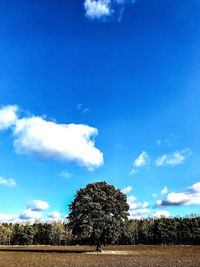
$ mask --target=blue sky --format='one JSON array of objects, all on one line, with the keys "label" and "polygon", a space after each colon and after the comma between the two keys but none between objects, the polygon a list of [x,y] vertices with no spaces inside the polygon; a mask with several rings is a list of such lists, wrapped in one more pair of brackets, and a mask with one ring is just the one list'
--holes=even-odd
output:
[{"label": "blue sky", "polygon": [[127,194],[132,218],[155,216],[182,216],[193,213],[199,214],[200,196],[200,144],[199,140],[200,130],[199,118],[200,114],[200,36],[200,4],[198,0],[184,1],[138,0],[134,1],[118,0],[80,0],[40,1],[10,0],[0,2],[0,159],[0,221],[32,220],[36,218],[55,219],[65,216],[77,190],[91,182],[104,180],[123,190]]}]

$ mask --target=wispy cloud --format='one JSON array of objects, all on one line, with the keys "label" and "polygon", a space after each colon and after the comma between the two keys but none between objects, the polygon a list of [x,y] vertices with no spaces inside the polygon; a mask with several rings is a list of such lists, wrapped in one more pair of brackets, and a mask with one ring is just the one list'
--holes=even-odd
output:
[{"label": "wispy cloud", "polygon": [[130,173],[128,174],[133,175],[141,168],[147,165],[149,165],[150,161],[150,158],[147,152],[146,151],[142,151],[136,159],[134,160],[133,167],[130,172]]},{"label": "wispy cloud", "polygon": [[153,160],[152,161],[149,155],[146,151],[142,151],[134,161],[133,166],[130,172],[128,173],[131,175],[135,175],[139,170],[141,168],[151,164],[152,166],[153,164],[157,166],[157,167],[164,166],[174,166],[182,164],[191,154],[192,152],[190,148],[184,148],[186,149],[178,150],[169,154],[164,154],[160,156]]},{"label": "wispy cloud", "polygon": [[132,176],[136,174],[138,171],[138,169],[136,169],[132,168],[129,173],[129,175],[133,175]]},{"label": "wispy cloud", "polygon": [[156,166],[164,166],[168,165],[173,166],[181,164],[185,161],[186,158],[190,156],[191,152],[191,150],[187,148],[180,151],[176,151],[170,154],[165,154],[157,158],[155,162]]},{"label": "wispy cloud", "polygon": [[191,205],[200,205],[200,182],[194,184],[190,187],[186,188],[186,190],[182,192],[173,192],[168,194],[164,200],[159,200],[155,203],[159,206],[172,206]]},{"label": "wispy cloud", "polygon": [[172,133],[173,134],[168,135],[168,137],[166,138],[160,138],[156,140],[156,145],[160,147],[174,147],[176,145],[180,138],[180,136],[176,135]]},{"label": "wispy cloud", "polygon": [[64,172],[60,172],[59,175],[60,176],[65,178],[69,178],[73,175],[71,173],[67,171],[62,171]]},{"label": "wispy cloud", "polygon": [[166,186],[161,190],[160,195],[164,195],[168,193],[168,187]]},{"label": "wispy cloud", "polygon": [[86,108],[83,104],[78,104],[77,106],[77,110],[84,114],[85,113],[91,112],[90,111],[90,110],[87,106]]},{"label": "wispy cloud", "polygon": [[116,16],[118,20],[119,21],[120,21],[124,11],[124,6],[127,4],[131,4],[135,3],[135,0],[85,0],[84,3],[85,13],[86,17],[90,18],[91,19],[99,19],[97,20],[108,18],[112,16]]},{"label": "wispy cloud", "polygon": [[147,152],[145,151],[144,151],[135,159],[134,164],[134,165],[136,168],[140,168],[146,165],[148,165],[149,161],[149,157]]},{"label": "wispy cloud", "polygon": [[13,179],[6,179],[2,177],[0,177],[0,186],[3,185],[10,187],[12,187],[16,186],[16,181]]},{"label": "wispy cloud", "polygon": [[14,146],[17,153],[26,154],[37,154],[44,157],[50,157],[54,159],[77,162],[80,166],[85,166],[90,170],[100,166],[103,164],[103,153],[95,147],[95,138],[98,134],[98,129],[82,124],[59,124],[53,121],[49,121],[43,118],[44,117],[35,116],[19,118],[17,114],[18,106],[8,106],[0,109],[0,114],[3,114],[0,120],[0,129],[10,128],[13,132],[14,139]]}]

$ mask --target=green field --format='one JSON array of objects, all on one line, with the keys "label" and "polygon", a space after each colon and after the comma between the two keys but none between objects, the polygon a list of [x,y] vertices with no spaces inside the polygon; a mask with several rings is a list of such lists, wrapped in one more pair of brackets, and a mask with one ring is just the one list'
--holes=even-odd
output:
[{"label": "green field", "polygon": [[200,267],[200,246],[111,246],[105,247],[103,253],[94,253],[94,247],[80,246],[68,246],[64,247],[48,246],[31,246],[29,247],[0,247],[0,267],[74,267],[78,267],[82,266],[87,267],[91,266],[98,267],[102,266],[103,267],[109,266],[116,267],[162,267],[166,266],[175,267]]}]

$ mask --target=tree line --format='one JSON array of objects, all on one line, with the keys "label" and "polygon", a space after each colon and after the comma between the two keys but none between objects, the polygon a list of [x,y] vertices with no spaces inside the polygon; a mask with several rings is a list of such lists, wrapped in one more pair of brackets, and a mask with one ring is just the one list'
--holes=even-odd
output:
[{"label": "tree line", "polygon": [[[125,222],[121,225],[119,234],[117,239],[105,243],[132,245],[142,244],[147,245],[200,245],[200,217],[176,217],[174,218],[165,218],[155,219],[151,218],[138,220],[132,219]],[[73,234],[68,222],[57,221],[57,222],[48,223],[36,222],[32,224],[28,223],[18,224],[20,223],[0,223],[0,245],[58,245],[93,244],[90,239],[84,239],[79,236]]]}]

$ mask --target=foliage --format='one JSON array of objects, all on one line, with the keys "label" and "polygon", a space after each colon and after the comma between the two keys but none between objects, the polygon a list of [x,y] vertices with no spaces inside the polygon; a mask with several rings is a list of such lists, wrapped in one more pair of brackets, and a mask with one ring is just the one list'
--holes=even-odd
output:
[{"label": "foliage", "polygon": [[[200,217],[188,217],[186,218],[176,217],[174,218],[147,219],[135,220],[128,220],[120,226],[120,232],[113,238],[111,243],[127,245],[135,245],[139,244],[150,245],[156,245],[160,244],[169,245],[200,245]],[[56,222],[52,223],[45,223],[37,222],[33,224],[26,223],[20,224],[17,223],[13,224],[4,223],[0,224],[0,245],[59,245],[82,244],[91,244],[90,240],[87,239],[83,240],[77,235],[73,235],[69,225],[69,223]]]},{"label": "foliage", "polygon": [[118,238],[121,231],[122,225],[126,223],[128,216],[128,211],[129,207],[127,203],[127,197],[120,190],[115,188],[114,186],[110,185],[105,182],[98,182],[91,184],[87,185],[86,188],[79,190],[73,202],[70,206],[70,213],[68,217],[70,226],[73,234],[83,241],[88,241],[92,244],[96,244],[98,247],[102,244],[107,244],[115,242]]}]

